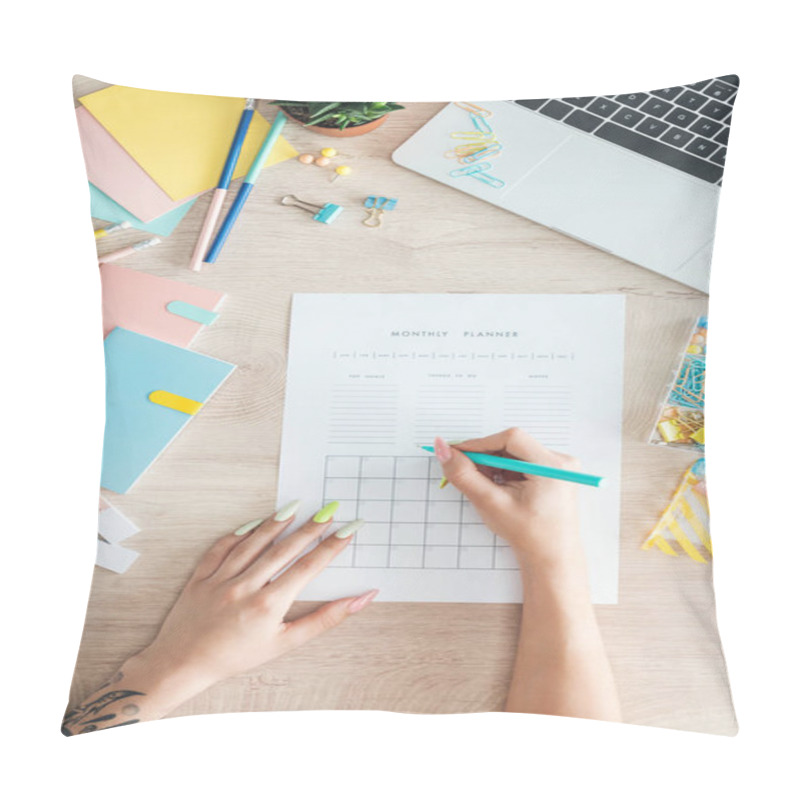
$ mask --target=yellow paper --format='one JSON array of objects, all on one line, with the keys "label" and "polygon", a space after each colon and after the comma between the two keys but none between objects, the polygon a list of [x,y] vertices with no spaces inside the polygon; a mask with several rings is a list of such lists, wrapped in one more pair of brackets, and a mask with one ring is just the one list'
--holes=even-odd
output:
[{"label": "yellow paper", "polygon": [[[216,186],[244,107],[244,99],[154,91],[120,86],[112,86],[82,97],[80,101],[88,110],[173,200],[180,200],[203,192]],[[234,175],[239,178],[247,172],[270,126],[263,116],[255,111]],[[281,136],[277,141],[265,166],[269,166],[297,156],[295,149]]]}]

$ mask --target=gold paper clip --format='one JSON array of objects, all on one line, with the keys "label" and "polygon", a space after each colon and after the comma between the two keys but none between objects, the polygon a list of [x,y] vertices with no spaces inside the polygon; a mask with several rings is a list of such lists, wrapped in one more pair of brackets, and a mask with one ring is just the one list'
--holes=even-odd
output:
[{"label": "gold paper clip", "polygon": [[453,103],[455,106],[481,117],[488,118],[492,116],[492,112],[474,103],[468,102],[461,101]]},{"label": "gold paper clip", "polygon": [[456,139],[460,139],[486,143],[493,137],[491,133],[488,135],[481,132],[476,129],[475,130],[451,132],[450,137]]}]

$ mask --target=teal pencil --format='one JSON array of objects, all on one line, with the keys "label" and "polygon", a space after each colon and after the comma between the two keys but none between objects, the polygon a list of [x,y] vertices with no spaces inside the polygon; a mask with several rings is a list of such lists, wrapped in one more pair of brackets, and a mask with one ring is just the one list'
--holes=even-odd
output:
[{"label": "teal pencil", "polygon": [[[605,479],[601,477],[583,473],[561,469],[483,453],[464,451],[460,451],[474,463],[484,466],[527,474],[572,482],[590,486],[599,487],[603,485]],[[421,449],[432,453],[435,449],[430,446],[422,446]]]}]

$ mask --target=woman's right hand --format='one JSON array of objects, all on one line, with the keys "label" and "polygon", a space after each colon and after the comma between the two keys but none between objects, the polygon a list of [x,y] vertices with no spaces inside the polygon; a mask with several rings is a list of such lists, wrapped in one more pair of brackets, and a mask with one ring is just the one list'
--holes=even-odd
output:
[{"label": "woman's right hand", "polygon": [[518,559],[530,560],[540,566],[583,557],[580,539],[576,485],[570,482],[478,466],[459,451],[481,452],[569,470],[579,469],[579,463],[573,457],[550,450],[519,428],[512,428],[496,434],[449,445],[437,437],[435,444],[435,453],[442,466],[444,477],[465,495],[475,508],[488,528],[511,544]]}]

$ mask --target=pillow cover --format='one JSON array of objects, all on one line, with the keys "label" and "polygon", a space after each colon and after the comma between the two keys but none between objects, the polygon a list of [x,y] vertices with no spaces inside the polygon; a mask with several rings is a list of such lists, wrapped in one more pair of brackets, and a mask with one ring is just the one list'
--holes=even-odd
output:
[{"label": "pillow cover", "polygon": [[714,612],[704,445],[704,395],[708,285],[715,221],[738,77],[728,74],[690,84],[632,93],[546,99],[431,103],[273,101],[148,91],[75,78],[76,114],[85,158],[102,288],[107,397],[98,527],[97,570],[63,732],[70,735],[176,715],[238,710],[371,709],[431,713],[507,710],[628,722],[731,735],[737,730]]}]

